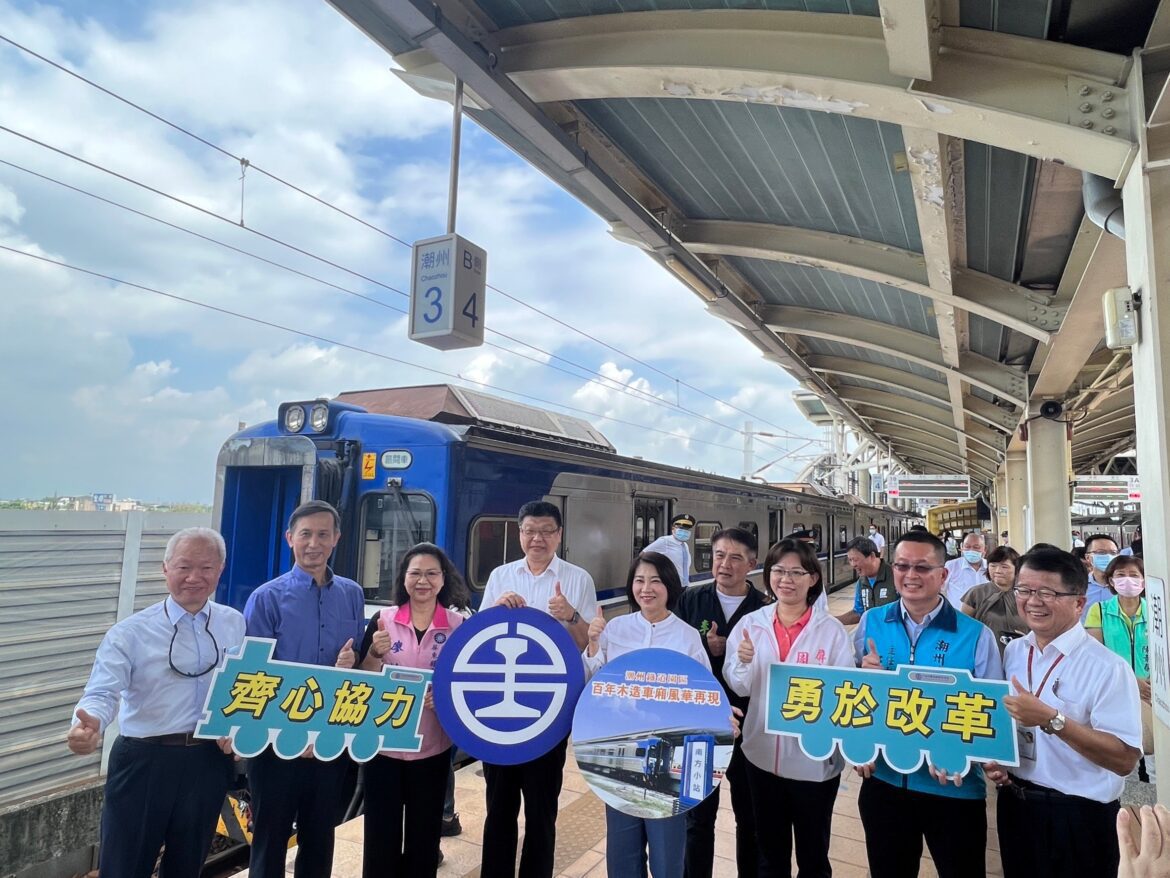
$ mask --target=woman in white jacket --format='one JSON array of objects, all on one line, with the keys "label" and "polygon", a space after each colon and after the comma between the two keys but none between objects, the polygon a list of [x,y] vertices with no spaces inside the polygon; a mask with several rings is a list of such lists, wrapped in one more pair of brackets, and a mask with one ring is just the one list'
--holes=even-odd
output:
[{"label": "woman in white jacket", "polygon": [[765,733],[766,690],[770,665],[781,663],[855,667],[851,641],[843,625],[816,603],[824,588],[821,569],[814,550],[807,544],[787,538],[771,548],[763,564],[763,575],[777,601],[742,618],[727,638],[724,676],[730,689],[751,699],[743,727],[743,752],[748,761],[748,776],[759,835],[760,878],[790,877],[794,836],[799,878],[832,875],[829,857],[832,811],[844,762],[836,750],[827,760],[814,760],[803,754],[797,737]]}]

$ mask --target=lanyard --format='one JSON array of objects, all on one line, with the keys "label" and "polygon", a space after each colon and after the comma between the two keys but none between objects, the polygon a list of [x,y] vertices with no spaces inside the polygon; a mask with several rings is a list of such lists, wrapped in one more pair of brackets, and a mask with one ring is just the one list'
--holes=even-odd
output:
[{"label": "lanyard", "polygon": [[[1062,652],[1049,668],[1041,680],[1039,688],[1032,693],[1039,699],[1050,677],[1065,656]],[[1034,652],[1034,647],[1030,646],[1027,666],[1028,680],[1028,686],[1030,691],[1032,686],[1032,668]]]}]

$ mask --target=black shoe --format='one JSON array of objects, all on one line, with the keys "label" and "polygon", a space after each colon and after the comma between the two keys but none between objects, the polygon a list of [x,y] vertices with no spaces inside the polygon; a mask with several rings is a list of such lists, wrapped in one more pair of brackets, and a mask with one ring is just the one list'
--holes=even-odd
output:
[{"label": "black shoe", "polygon": [[444,818],[442,821],[441,832],[441,837],[451,837],[461,834],[462,828],[458,813],[455,813],[450,820]]}]

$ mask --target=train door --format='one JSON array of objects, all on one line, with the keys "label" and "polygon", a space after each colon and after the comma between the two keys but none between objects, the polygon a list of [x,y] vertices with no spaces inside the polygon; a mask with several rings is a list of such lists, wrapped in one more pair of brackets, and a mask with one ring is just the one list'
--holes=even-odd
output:
[{"label": "train door", "polygon": [[641,552],[645,547],[666,532],[667,524],[667,500],[636,496],[634,502],[634,520],[633,524],[634,538],[633,545],[635,553]]},{"label": "train door", "polygon": [[775,544],[779,541],[783,526],[783,509],[780,507],[768,507],[768,548]]}]

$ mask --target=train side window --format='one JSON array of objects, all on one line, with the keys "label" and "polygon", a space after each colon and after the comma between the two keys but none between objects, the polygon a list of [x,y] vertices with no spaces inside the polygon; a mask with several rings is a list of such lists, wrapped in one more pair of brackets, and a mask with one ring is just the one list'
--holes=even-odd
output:
[{"label": "train side window", "polygon": [[839,548],[844,550],[849,540],[847,526],[843,525],[839,529]]},{"label": "train side window", "polygon": [[361,584],[367,600],[378,602],[392,601],[394,580],[403,554],[418,542],[434,541],[435,504],[426,494],[394,492],[367,495],[363,502],[364,540],[361,564]]},{"label": "train side window", "polygon": [[694,568],[696,572],[707,572],[711,570],[713,549],[712,550],[711,537],[722,528],[721,522],[701,521],[696,523],[694,531]]},{"label": "train side window", "polygon": [[634,534],[636,546],[645,546],[648,542],[645,538],[645,518],[639,515],[635,520]]},{"label": "train side window", "polygon": [[471,527],[471,537],[469,541],[469,561],[467,569],[470,586],[479,590],[484,588],[492,571],[497,567],[523,556],[519,541],[518,524],[514,517],[480,517],[474,521]]}]

